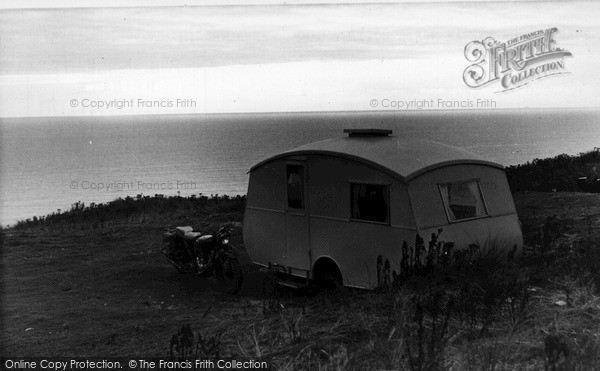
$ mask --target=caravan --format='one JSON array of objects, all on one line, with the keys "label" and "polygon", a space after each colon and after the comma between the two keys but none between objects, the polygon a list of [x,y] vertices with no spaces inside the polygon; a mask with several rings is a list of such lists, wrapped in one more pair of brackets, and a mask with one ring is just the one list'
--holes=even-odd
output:
[{"label": "caravan", "polygon": [[482,245],[490,239],[507,248],[522,247],[522,232],[503,167],[467,151],[432,141],[397,138],[390,130],[374,129],[345,130],[345,136],[308,144],[266,159],[251,168],[244,221],[244,244],[254,264],[279,268],[287,274],[318,280],[327,278],[349,287],[374,288],[378,285],[377,266],[384,258],[392,271],[400,272],[401,249],[405,241],[412,246],[417,235],[427,238],[441,228],[443,240],[452,242],[457,250],[473,244]]}]

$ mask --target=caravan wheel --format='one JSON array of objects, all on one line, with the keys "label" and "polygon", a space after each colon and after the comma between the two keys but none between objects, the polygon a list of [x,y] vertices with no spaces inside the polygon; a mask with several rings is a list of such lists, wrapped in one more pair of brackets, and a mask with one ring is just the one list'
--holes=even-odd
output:
[{"label": "caravan wheel", "polygon": [[315,265],[313,279],[318,290],[327,294],[337,295],[345,293],[345,289],[343,285],[343,279],[340,270],[334,262],[328,259],[323,260],[319,260]]}]

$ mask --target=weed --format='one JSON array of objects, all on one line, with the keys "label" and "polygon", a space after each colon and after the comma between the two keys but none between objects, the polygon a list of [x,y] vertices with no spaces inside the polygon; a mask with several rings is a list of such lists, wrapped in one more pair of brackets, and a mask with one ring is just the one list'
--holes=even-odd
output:
[{"label": "weed", "polygon": [[299,343],[302,339],[301,322],[303,318],[303,308],[285,308],[280,311],[280,317],[283,328],[291,343]]},{"label": "weed", "polygon": [[194,359],[202,357],[209,358],[219,358],[222,345],[221,340],[225,331],[221,329],[212,334],[206,334],[202,335],[199,331],[195,336],[193,332],[190,324],[186,324],[176,333],[171,337],[169,355],[172,360],[183,360]]}]

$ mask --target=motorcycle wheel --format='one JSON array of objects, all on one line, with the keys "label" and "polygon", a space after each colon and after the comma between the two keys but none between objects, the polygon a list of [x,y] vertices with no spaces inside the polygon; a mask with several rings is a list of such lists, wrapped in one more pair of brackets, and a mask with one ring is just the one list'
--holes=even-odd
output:
[{"label": "motorcycle wheel", "polygon": [[231,294],[237,294],[240,290],[242,286],[243,282],[243,278],[241,266],[238,259],[232,258],[225,258],[222,265],[221,279],[224,284],[226,291]]},{"label": "motorcycle wheel", "polygon": [[195,272],[196,270],[196,266],[194,262],[187,262],[179,266],[175,266],[176,269],[178,273],[183,274],[190,274]]},{"label": "motorcycle wheel", "polygon": [[210,274],[211,271],[209,269],[213,264],[212,253],[208,258],[207,262],[205,263],[203,267],[201,267],[197,265],[197,269],[196,273],[199,275],[204,277]]}]

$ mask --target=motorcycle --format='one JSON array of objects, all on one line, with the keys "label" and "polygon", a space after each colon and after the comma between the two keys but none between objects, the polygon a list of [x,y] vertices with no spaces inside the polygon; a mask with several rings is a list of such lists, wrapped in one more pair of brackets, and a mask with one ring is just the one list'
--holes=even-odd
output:
[{"label": "motorcycle", "polygon": [[179,273],[186,274],[193,274],[203,277],[215,276],[220,281],[224,283],[228,293],[235,294],[241,289],[243,279],[238,251],[229,244],[231,230],[224,227],[220,228],[216,234],[204,234],[194,231],[192,227],[186,226],[167,230],[163,236],[163,245],[161,251],[169,262],[173,264]]}]

